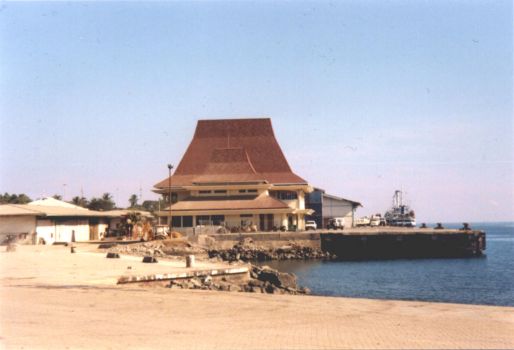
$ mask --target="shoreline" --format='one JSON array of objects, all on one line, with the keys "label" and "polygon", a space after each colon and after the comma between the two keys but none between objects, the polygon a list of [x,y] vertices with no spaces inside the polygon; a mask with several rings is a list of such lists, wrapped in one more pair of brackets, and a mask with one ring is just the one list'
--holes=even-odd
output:
[{"label": "shoreline", "polygon": [[[514,348],[514,307],[498,306],[320,296],[187,290],[164,288],[155,283],[116,285],[116,278],[130,266],[135,275],[147,271],[183,269],[180,261],[169,261],[156,264],[143,264],[134,259],[105,259],[104,254],[78,250],[72,255],[66,247],[23,247],[12,253],[0,252],[0,326],[0,346],[7,348],[56,349],[69,347],[81,349],[100,348],[129,349],[194,348],[217,349],[273,349],[416,348],[486,348],[503,349]],[[204,261],[202,267],[222,266]]]}]

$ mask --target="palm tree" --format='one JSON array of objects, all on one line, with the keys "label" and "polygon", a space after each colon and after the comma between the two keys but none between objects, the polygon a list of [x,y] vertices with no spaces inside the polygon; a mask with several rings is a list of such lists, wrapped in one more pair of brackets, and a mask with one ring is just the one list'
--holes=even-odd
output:
[{"label": "palm tree", "polygon": [[84,197],[83,197],[76,196],[72,198],[72,203],[75,205],[83,207],[87,207],[88,203],[87,199]]},{"label": "palm tree", "polygon": [[138,198],[136,194],[132,194],[129,199],[130,207],[130,208],[134,208],[137,207]]}]

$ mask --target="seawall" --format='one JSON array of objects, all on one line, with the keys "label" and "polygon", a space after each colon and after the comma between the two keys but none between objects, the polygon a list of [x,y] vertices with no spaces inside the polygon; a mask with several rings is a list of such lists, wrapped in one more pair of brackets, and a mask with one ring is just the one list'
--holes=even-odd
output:
[{"label": "seawall", "polygon": [[264,249],[276,250],[292,244],[322,251],[343,260],[413,258],[464,257],[472,257],[482,255],[486,248],[486,233],[482,231],[470,230],[419,228],[382,227],[378,228],[355,228],[342,230],[297,232],[252,233],[203,235],[197,237],[198,243],[206,245],[212,249],[223,250],[231,249],[237,244],[251,238],[254,244]]}]

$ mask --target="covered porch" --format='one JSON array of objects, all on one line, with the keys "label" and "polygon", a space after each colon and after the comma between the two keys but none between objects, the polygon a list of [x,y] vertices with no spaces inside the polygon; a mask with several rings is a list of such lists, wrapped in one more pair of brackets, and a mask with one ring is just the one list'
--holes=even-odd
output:
[{"label": "covered porch", "polygon": [[292,231],[303,230],[305,227],[305,210],[296,210],[288,208],[289,209],[244,211],[240,210],[230,210],[220,211],[216,210],[202,211],[162,211],[158,213],[159,223],[161,225],[171,226],[172,230],[184,233],[202,231],[204,228],[215,233],[238,232],[253,232]]}]

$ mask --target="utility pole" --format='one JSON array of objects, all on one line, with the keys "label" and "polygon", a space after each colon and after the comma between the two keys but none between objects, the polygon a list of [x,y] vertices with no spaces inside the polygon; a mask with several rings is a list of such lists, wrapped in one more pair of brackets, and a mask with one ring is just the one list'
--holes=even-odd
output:
[{"label": "utility pole", "polygon": [[170,234],[172,231],[171,212],[171,172],[172,168],[173,170],[173,166],[172,164],[168,164],[169,174],[168,182],[169,188],[169,196],[168,200],[169,208],[169,218],[168,216],[169,223],[168,221],[169,226],[169,230]]}]

